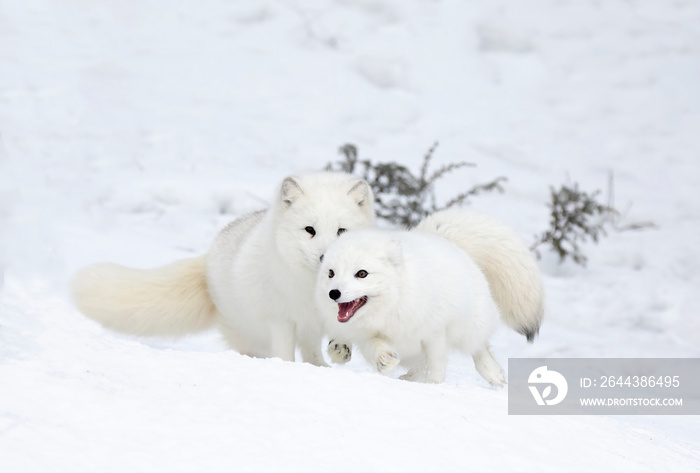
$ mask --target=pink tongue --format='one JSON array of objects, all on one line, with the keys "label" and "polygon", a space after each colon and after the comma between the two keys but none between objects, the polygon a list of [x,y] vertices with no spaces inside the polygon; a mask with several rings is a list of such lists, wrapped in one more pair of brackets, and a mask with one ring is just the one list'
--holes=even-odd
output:
[{"label": "pink tongue", "polygon": [[354,314],[354,306],[356,303],[356,301],[352,301],[354,302],[340,303],[338,304],[339,308],[338,316],[337,318],[339,322],[347,322]]},{"label": "pink tongue", "polygon": [[346,303],[339,303],[338,322],[347,322],[357,311],[360,308],[367,302],[367,297],[365,296]]}]

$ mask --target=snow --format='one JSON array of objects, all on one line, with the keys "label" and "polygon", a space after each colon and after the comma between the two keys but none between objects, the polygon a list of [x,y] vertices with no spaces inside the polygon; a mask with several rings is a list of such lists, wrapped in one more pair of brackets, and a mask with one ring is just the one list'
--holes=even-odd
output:
[{"label": "snow", "polygon": [[489,388],[466,357],[452,354],[446,382],[439,386],[412,384],[378,374],[358,355],[346,366],[320,369],[306,364],[247,358],[226,349],[215,332],[178,340],[136,339],[108,332],[75,311],[68,297],[66,285],[76,268],[100,260],[147,268],[205,252],[219,229],[236,216],[264,207],[274,187],[285,175],[323,168],[346,142],[357,144],[362,159],[395,160],[417,169],[425,152],[437,140],[434,165],[464,160],[478,164],[450,175],[437,190],[442,201],[471,185],[507,175],[506,193],[476,196],[471,206],[512,226],[528,243],[547,227],[549,186],[578,182],[583,190],[607,189],[609,172],[613,172],[615,205],[623,211],[619,225],[652,220],[657,228],[610,233],[598,245],[586,244],[586,269],[546,253],[540,263],[547,293],[547,316],[540,335],[532,346],[503,326],[493,341],[495,355],[505,368],[509,357],[700,357],[700,258],[695,239],[700,233],[700,146],[696,138],[700,125],[700,3],[690,0],[585,1],[328,0],[167,2],[163,0],[94,1],[0,0],[0,265],[3,269],[0,305],[0,468],[4,471],[466,471],[698,471],[700,467],[700,420],[696,417],[508,417],[506,391]]}]

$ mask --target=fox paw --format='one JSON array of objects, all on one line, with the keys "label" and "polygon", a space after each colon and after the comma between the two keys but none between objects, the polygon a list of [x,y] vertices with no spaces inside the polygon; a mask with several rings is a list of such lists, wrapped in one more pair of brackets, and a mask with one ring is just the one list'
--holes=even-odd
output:
[{"label": "fox paw", "polygon": [[399,379],[402,380],[412,382],[417,382],[419,381],[419,377],[414,373],[410,371],[405,374],[400,376]]},{"label": "fox paw", "polygon": [[502,388],[506,383],[505,375],[503,371],[499,366],[494,369],[487,370],[481,373],[484,378],[490,385],[498,388]]},{"label": "fox paw", "polygon": [[396,369],[400,361],[397,354],[394,352],[387,351],[380,354],[377,358],[376,362],[377,368],[380,373],[385,374],[389,373]]},{"label": "fox paw", "polygon": [[504,387],[505,384],[507,384],[503,371],[501,370],[491,383],[494,386],[500,388]]},{"label": "fox paw", "polygon": [[343,364],[349,362],[351,359],[352,354],[351,347],[346,344],[337,342],[333,339],[329,341],[327,350],[329,355],[332,362],[338,364]]}]

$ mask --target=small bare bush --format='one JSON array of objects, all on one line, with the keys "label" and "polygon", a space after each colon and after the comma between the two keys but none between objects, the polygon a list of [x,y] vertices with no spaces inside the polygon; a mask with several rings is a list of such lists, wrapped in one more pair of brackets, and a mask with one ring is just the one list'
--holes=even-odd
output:
[{"label": "small bare bush", "polygon": [[436,182],[446,175],[460,168],[476,166],[472,163],[462,162],[447,164],[434,171],[429,171],[431,160],[439,143],[435,143],[424,156],[420,171],[417,176],[407,167],[395,162],[374,162],[359,159],[357,147],[352,144],[344,144],[339,150],[344,159],[335,163],[329,163],[325,169],[357,174],[361,176],[370,184],[375,196],[375,209],[377,216],[395,224],[410,227],[417,225],[420,221],[433,212],[466,203],[470,197],[482,193],[496,190],[500,192],[504,190],[502,184],[508,180],[504,177],[498,177],[488,183],[476,185],[452,198],[443,206],[439,207],[436,202],[435,193]]}]

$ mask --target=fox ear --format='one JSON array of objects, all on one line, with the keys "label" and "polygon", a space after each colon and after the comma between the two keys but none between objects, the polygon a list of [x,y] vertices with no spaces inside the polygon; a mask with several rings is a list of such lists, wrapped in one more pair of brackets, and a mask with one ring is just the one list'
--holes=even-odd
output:
[{"label": "fox ear", "polygon": [[294,177],[286,177],[282,183],[280,190],[280,198],[287,206],[291,206],[295,200],[297,200],[300,196],[304,194],[302,189]]},{"label": "fox ear", "polygon": [[373,194],[371,189],[368,183],[364,180],[359,180],[354,184],[348,192],[348,196],[352,198],[360,208],[368,205],[371,209],[373,202]]},{"label": "fox ear", "polygon": [[403,262],[402,245],[400,240],[391,240],[387,245],[387,257],[389,262],[395,266],[399,266]]}]

